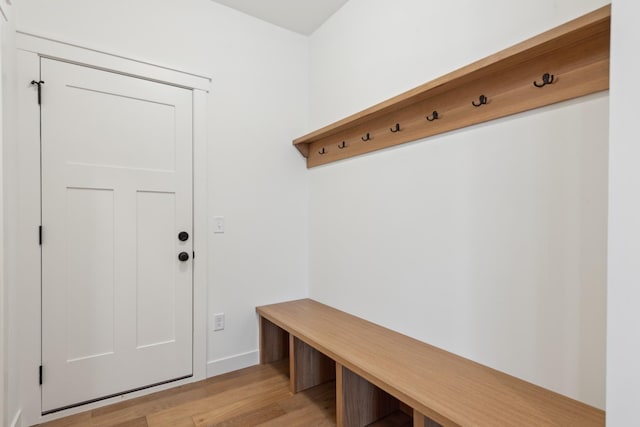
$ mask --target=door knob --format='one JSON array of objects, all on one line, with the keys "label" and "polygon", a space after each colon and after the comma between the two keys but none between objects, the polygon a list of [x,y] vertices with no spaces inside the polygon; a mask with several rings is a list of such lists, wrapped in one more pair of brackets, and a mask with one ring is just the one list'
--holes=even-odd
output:
[{"label": "door knob", "polygon": [[182,252],[178,255],[178,259],[183,262],[187,261],[189,258],[189,254],[186,252]]},{"label": "door knob", "polygon": [[188,240],[189,238],[189,234],[187,232],[183,231],[178,234],[178,239],[183,242]]}]

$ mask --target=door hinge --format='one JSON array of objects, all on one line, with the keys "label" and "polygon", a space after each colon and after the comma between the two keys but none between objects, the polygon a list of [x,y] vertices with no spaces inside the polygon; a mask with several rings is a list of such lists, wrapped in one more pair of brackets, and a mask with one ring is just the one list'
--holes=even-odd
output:
[{"label": "door hinge", "polygon": [[37,85],[38,95],[38,105],[41,105],[41,86],[46,82],[39,80],[41,81],[32,80],[31,83],[31,85]]},{"label": "door hinge", "polygon": [[192,258],[195,259],[195,251],[193,251],[192,256],[193,254]]},{"label": "door hinge", "polygon": [[38,372],[39,378],[39,385],[42,385],[43,383],[43,367],[41,364],[39,367],[39,374]]},{"label": "door hinge", "polygon": [[42,226],[41,224],[38,228],[38,237],[39,245],[42,245]]}]

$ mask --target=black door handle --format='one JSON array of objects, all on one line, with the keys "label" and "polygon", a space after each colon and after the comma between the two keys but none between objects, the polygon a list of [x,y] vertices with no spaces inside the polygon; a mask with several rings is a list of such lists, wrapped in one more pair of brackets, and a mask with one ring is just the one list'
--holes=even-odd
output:
[{"label": "black door handle", "polygon": [[183,242],[188,240],[189,238],[189,234],[185,231],[183,231],[178,234],[178,239]]},{"label": "black door handle", "polygon": [[189,258],[189,254],[186,252],[182,252],[178,255],[178,259],[183,262],[187,261]]}]

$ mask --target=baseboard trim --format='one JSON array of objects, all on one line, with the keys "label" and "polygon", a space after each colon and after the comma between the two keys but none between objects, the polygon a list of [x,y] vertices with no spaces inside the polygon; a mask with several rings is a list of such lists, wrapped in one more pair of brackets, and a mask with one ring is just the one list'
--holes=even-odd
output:
[{"label": "baseboard trim", "polygon": [[207,378],[219,375],[237,370],[256,365],[259,363],[259,350],[253,351],[232,356],[207,362]]},{"label": "baseboard trim", "polygon": [[11,423],[10,422],[10,427],[21,427],[22,425],[22,410],[18,410],[13,419]]}]

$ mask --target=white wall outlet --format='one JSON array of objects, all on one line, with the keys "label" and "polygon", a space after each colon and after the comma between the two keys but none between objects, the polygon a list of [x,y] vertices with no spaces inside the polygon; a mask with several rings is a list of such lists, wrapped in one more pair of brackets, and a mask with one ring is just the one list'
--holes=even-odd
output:
[{"label": "white wall outlet", "polygon": [[215,331],[219,331],[224,330],[225,326],[225,314],[223,313],[216,313],[218,314],[214,314],[214,326],[213,330]]},{"label": "white wall outlet", "polygon": [[214,222],[214,233],[219,234],[223,234],[225,231],[225,220],[224,216],[216,216],[213,218]]}]

